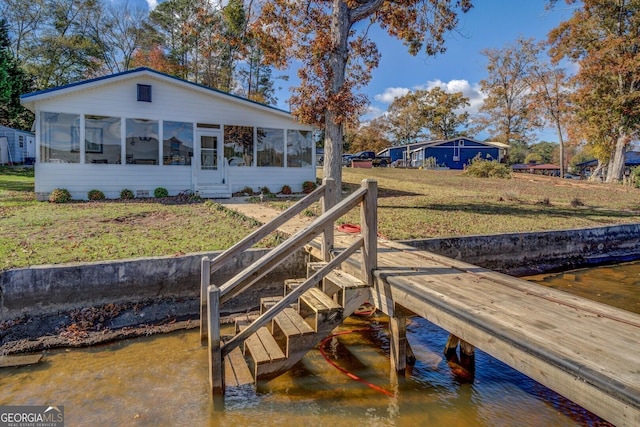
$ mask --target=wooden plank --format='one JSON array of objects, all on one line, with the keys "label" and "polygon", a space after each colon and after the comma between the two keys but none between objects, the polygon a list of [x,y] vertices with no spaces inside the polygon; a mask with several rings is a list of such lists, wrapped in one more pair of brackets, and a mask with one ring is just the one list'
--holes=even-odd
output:
[{"label": "wooden plank", "polygon": [[315,332],[294,309],[285,309],[282,314],[287,317],[292,326],[295,327],[300,335],[305,335],[312,334]]},{"label": "wooden plank", "polygon": [[0,368],[11,367],[23,366],[36,364],[40,362],[43,356],[42,354],[30,354],[26,355],[18,355],[0,356]]},{"label": "wooden plank", "polygon": [[208,347],[209,367],[210,389],[212,394],[215,410],[222,410],[224,406],[225,375],[224,372],[225,365],[221,350],[220,315],[219,309],[220,305],[219,301],[220,291],[216,286],[209,286],[207,295],[208,317]]},{"label": "wooden plank", "polygon": [[208,310],[207,306],[208,290],[210,283],[211,276],[210,269],[210,259],[205,255],[201,260],[201,276],[200,309],[200,335],[201,345],[205,346],[208,342]]},{"label": "wooden plank", "polygon": [[286,358],[283,352],[277,344],[273,337],[267,328],[263,327],[258,330],[257,335],[263,347],[269,356],[270,361],[277,361]]},{"label": "wooden plank", "polygon": [[303,300],[308,304],[310,308],[317,312],[324,312],[336,309],[340,309],[342,308],[339,304],[334,301],[327,295],[321,290],[317,288],[310,288],[301,296],[301,300]]},{"label": "wooden plank", "polygon": [[241,351],[239,347],[236,347],[225,359],[225,382],[226,387],[239,387],[254,383],[254,379]]}]

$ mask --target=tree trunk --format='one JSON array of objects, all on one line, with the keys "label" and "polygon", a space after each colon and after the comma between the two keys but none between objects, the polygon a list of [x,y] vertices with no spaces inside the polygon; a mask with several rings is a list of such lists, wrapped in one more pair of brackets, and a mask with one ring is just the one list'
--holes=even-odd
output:
[{"label": "tree trunk", "polygon": [[604,163],[598,159],[597,164],[597,165],[595,169],[591,175],[588,180],[591,181],[602,181],[601,175],[602,176],[603,175]]},{"label": "tree trunk", "polygon": [[626,147],[630,139],[629,134],[621,130],[616,141],[614,154],[610,160],[607,175],[606,182],[620,182],[623,176],[625,164],[625,155]]},{"label": "tree trunk", "polygon": [[[348,56],[348,50],[347,46],[349,31],[351,25],[350,12],[344,0],[333,0],[333,5],[331,21],[331,42],[333,47],[329,59],[331,71],[331,97],[334,98],[342,91],[345,79],[345,72]],[[336,185],[333,200],[329,200],[329,206],[334,206],[340,201],[342,185],[342,160],[341,156],[343,140],[343,123],[337,123],[336,112],[332,111],[330,106],[325,112],[325,147],[323,173],[323,178],[334,178]]]},{"label": "tree trunk", "polygon": [[562,131],[560,124],[558,122],[557,127],[557,131],[559,143],[559,152],[560,174],[560,178],[564,178],[565,171],[564,160],[564,145]]}]

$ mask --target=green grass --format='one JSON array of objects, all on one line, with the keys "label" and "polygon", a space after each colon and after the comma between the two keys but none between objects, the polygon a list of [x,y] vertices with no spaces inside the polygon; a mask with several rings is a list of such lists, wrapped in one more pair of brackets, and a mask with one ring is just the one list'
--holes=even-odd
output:
[{"label": "green grass", "polygon": [[[601,184],[532,175],[514,175],[513,179],[476,178],[463,175],[461,171],[410,170],[389,168],[383,169],[358,169],[344,168],[342,174],[345,189],[354,189],[365,177],[378,180],[379,194],[378,207],[379,233],[384,237],[395,240],[464,235],[535,231],[592,227],[614,224],[640,222],[640,190],[626,186]],[[344,222],[359,223],[359,214],[355,211],[341,219]],[[574,206],[576,200],[582,201],[582,206]]]},{"label": "green grass", "polygon": [[[77,202],[62,204],[35,201],[32,171],[2,168],[0,174],[0,270],[33,265],[168,255],[224,249],[232,245],[258,226],[258,222],[211,202],[182,204],[172,204],[172,200],[136,199],[127,201]],[[263,242],[261,246],[271,246],[279,241],[279,236],[272,236]]]},{"label": "green grass", "polygon": [[[379,189],[378,214],[380,235],[393,240],[465,235],[594,227],[615,224],[640,222],[640,189],[617,185],[598,184],[529,175],[514,175],[514,179],[480,178],[468,177],[457,171],[404,170],[391,168],[373,169],[357,169],[345,168],[343,172],[344,190],[354,190],[364,178],[377,179]],[[154,199],[57,204],[35,201],[32,170],[0,167],[0,269],[33,265],[167,255],[225,249],[257,227],[256,221],[214,203],[171,204],[165,201]],[[266,203],[283,210],[295,202],[272,198]],[[340,219],[341,223],[360,223],[358,209]],[[318,215],[321,209],[316,204],[304,212],[304,216]],[[277,244],[281,238],[272,235],[261,246]]]}]

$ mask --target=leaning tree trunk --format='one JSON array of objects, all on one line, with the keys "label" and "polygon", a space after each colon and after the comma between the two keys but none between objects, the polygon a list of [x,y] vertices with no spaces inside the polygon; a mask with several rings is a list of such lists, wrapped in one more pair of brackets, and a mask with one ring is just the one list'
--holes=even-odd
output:
[{"label": "leaning tree trunk", "polygon": [[610,160],[607,175],[606,182],[620,182],[623,176],[625,163],[625,155],[626,147],[630,139],[629,135],[626,132],[622,131],[619,135],[616,142],[614,154]]},{"label": "leaning tree trunk", "polygon": [[604,164],[601,160],[597,160],[597,165],[595,169],[591,175],[588,180],[591,181],[601,181],[601,180],[600,176],[603,175]]}]

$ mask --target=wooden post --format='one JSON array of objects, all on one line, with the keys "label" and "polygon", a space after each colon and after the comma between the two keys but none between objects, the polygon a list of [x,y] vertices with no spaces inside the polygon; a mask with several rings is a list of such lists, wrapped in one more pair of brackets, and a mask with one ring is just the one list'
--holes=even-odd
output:
[{"label": "wooden post", "polygon": [[219,306],[220,290],[214,285],[208,287],[207,299],[208,305],[208,339],[209,361],[210,387],[212,393],[214,410],[222,410],[224,407],[224,392],[225,388],[224,379],[224,361],[222,357]]},{"label": "wooden post", "polygon": [[[337,191],[335,179],[331,178],[323,178],[323,186],[325,187],[324,194],[322,198],[322,212],[323,214],[333,207],[331,204],[334,200]],[[334,245],[334,224],[330,223],[324,230],[322,236],[321,249],[324,262],[330,262],[331,253]]]},{"label": "wooden post", "polygon": [[211,260],[205,255],[201,260],[201,284],[200,307],[200,339],[203,346],[207,344],[208,325],[207,318],[208,315],[207,310],[208,288],[210,284],[211,272]]},{"label": "wooden post", "polygon": [[406,317],[390,317],[389,320],[390,344],[390,350],[391,366],[392,370],[400,374],[404,374],[406,369],[407,361],[407,350],[406,327]]},{"label": "wooden post", "polygon": [[364,246],[362,250],[363,261],[362,264],[362,279],[370,286],[374,286],[374,271],[377,267],[377,184],[376,180],[366,179],[362,181],[361,187],[368,189],[361,206],[361,230],[364,241]]},{"label": "wooden post", "polygon": [[[472,345],[452,334],[451,333],[445,346],[444,353],[449,367],[458,381],[466,383],[473,383],[475,376],[475,350]],[[457,350],[458,344],[460,347],[460,357],[458,357]]]}]

